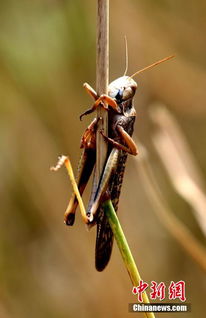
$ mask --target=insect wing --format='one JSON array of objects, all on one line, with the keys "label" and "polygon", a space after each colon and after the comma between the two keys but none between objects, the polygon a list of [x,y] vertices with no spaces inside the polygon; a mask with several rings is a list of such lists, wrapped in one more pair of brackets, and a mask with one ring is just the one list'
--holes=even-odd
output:
[{"label": "insect wing", "polygon": [[113,233],[106,215],[105,214],[102,207],[100,207],[99,210],[99,217],[97,223],[96,245],[95,252],[95,266],[98,271],[103,271],[110,259],[111,254],[113,245]]}]

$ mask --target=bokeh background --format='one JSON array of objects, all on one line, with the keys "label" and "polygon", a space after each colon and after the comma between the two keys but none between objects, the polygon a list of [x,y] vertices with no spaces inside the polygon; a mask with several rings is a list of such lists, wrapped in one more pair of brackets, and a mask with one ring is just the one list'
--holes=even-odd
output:
[{"label": "bokeh background", "polygon": [[[68,229],[63,223],[63,214],[72,190],[65,169],[53,174],[48,168],[55,163],[59,154],[69,154],[75,169],[80,156],[80,137],[91,120],[92,115],[79,122],[79,115],[90,106],[92,101],[82,88],[83,83],[88,82],[95,88],[96,1],[46,0],[25,1],[0,0],[0,167],[1,179],[0,184],[1,202],[0,225],[0,318],[55,317],[128,317],[128,303],[137,301],[131,290],[131,284],[116,245],[109,265],[103,273],[95,272],[94,261],[95,229],[87,232],[79,214],[74,227]],[[110,6],[110,81],[122,75],[125,67],[124,35],[127,36],[129,52],[129,74],[167,55],[176,54],[176,58],[136,77],[139,87],[134,101],[138,115],[135,130],[140,150],[139,159],[129,157],[119,207],[119,217],[143,279],[147,282],[153,280],[158,282],[185,281],[187,302],[192,303],[192,312],[180,316],[203,317],[205,296],[205,202],[206,150],[205,144],[206,124],[206,61],[205,20],[206,5],[205,1],[145,0],[112,0]],[[84,195],[84,201],[88,202],[89,188]],[[177,154],[173,147],[178,144]],[[172,314],[177,318],[181,314]]]}]

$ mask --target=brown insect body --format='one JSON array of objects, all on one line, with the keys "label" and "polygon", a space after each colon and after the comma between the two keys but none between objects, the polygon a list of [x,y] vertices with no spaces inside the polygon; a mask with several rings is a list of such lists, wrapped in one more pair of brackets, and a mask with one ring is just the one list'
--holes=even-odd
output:
[{"label": "brown insect body", "polygon": [[[113,169],[108,172],[107,188],[102,190],[101,183],[101,179],[107,172],[103,170],[98,187],[94,185],[87,212],[89,217],[95,201],[100,192],[101,194],[98,206],[97,211],[92,212],[94,217],[89,226],[91,226],[97,223],[96,249],[95,252],[95,266],[98,271],[102,271],[109,261],[111,254],[113,242],[113,234],[106,216],[101,205],[105,198],[111,198],[115,211],[117,212],[120,194],[125,168],[127,156],[127,151],[120,149],[115,150],[117,159]],[[113,142],[117,143],[116,146],[121,145],[127,148],[127,145],[120,134],[118,128],[120,127],[132,137],[136,115],[133,105],[133,97],[135,93],[137,85],[134,81],[129,79],[129,77],[125,76],[111,83],[109,87],[109,96],[115,98],[119,111],[118,113],[109,106],[108,117],[108,135],[109,141],[107,159],[105,165],[106,168],[107,161],[112,160],[112,152],[115,146]],[[125,94],[125,90],[129,90],[126,95]]]},{"label": "brown insect body", "polygon": [[[137,155],[137,148],[132,138],[136,113],[133,104],[133,98],[136,92],[137,84],[132,78],[143,71],[159,64],[172,58],[174,56],[169,56],[144,68],[130,76],[123,76],[110,83],[108,90],[108,95],[103,95],[99,96],[88,84],[83,84],[87,91],[95,100],[93,107],[83,113],[80,117],[92,113],[99,105],[108,110],[108,137],[102,133],[103,137],[108,143],[108,151],[106,161],[98,185],[93,183],[91,195],[87,211],[88,225],[90,227],[97,224],[96,248],[95,255],[95,263],[97,271],[102,271],[108,263],[111,255],[113,240],[113,234],[106,216],[103,211],[102,204],[106,199],[111,198],[115,211],[117,212],[120,193],[122,184],[126,161],[128,153],[133,155]],[[82,136],[81,145],[83,152],[79,167],[77,182],[80,194],[82,194],[95,165],[96,157],[96,135],[98,119],[94,119]],[[75,213],[78,203],[76,196],[73,194],[65,213],[64,220],[67,225],[73,225],[75,217]]]},{"label": "brown insect body", "polygon": [[[115,211],[117,211],[120,194],[123,179],[125,168],[128,153],[123,150],[120,149],[119,152],[118,164],[117,165],[116,171],[111,177],[109,188],[109,190],[112,202],[115,209]],[[126,117],[123,113],[121,114],[115,114],[111,112],[108,117],[109,117],[109,129],[108,136],[119,143],[124,145],[116,129],[115,129],[117,125],[121,125],[122,129],[123,128],[131,137],[133,133],[135,120],[136,116],[134,116]],[[129,104],[129,108],[132,107],[132,99],[128,100],[130,101],[123,102]],[[112,148],[110,144],[109,146],[109,150],[111,153]]]}]

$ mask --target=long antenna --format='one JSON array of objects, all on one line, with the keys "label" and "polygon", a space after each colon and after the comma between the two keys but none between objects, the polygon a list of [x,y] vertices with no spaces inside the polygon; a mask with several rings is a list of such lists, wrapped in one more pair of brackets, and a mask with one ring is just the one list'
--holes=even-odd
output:
[{"label": "long antenna", "polygon": [[124,77],[126,75],[128,68],[128,48],[126,35],[124,36],[125,42],[125,71],[123,75]]},{"label": "long antenna", "polygon": [[171,56],[166,57],[146,67],[136,72],[129,77],[132,78],[138,74],[143,72],[144,71],[153,67],[161,63],[171,59],[175,57],[175,55],[171,55]]}]

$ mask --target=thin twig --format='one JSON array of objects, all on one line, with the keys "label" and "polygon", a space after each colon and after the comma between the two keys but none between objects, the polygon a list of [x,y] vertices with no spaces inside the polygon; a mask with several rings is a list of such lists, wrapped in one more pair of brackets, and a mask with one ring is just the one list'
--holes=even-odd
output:
[{"label": "thin twig", "polygon": [[[107,94],[108,85],[109,67],[109,0],[98,0],[97,9],[97,36],[96,67],[96,88],[98,96],[102,94]],[[107,151],[107,145],[102,137],[99,132],[100,130],[104,130],[104,134],[107,135],[107,113],[100,105],[97,110],[97,117],[103,119],[99,122],[97,132],[97,152],[96,167],[94,181],[98,184],[101,172],[103,169],[106,157]]]}]

